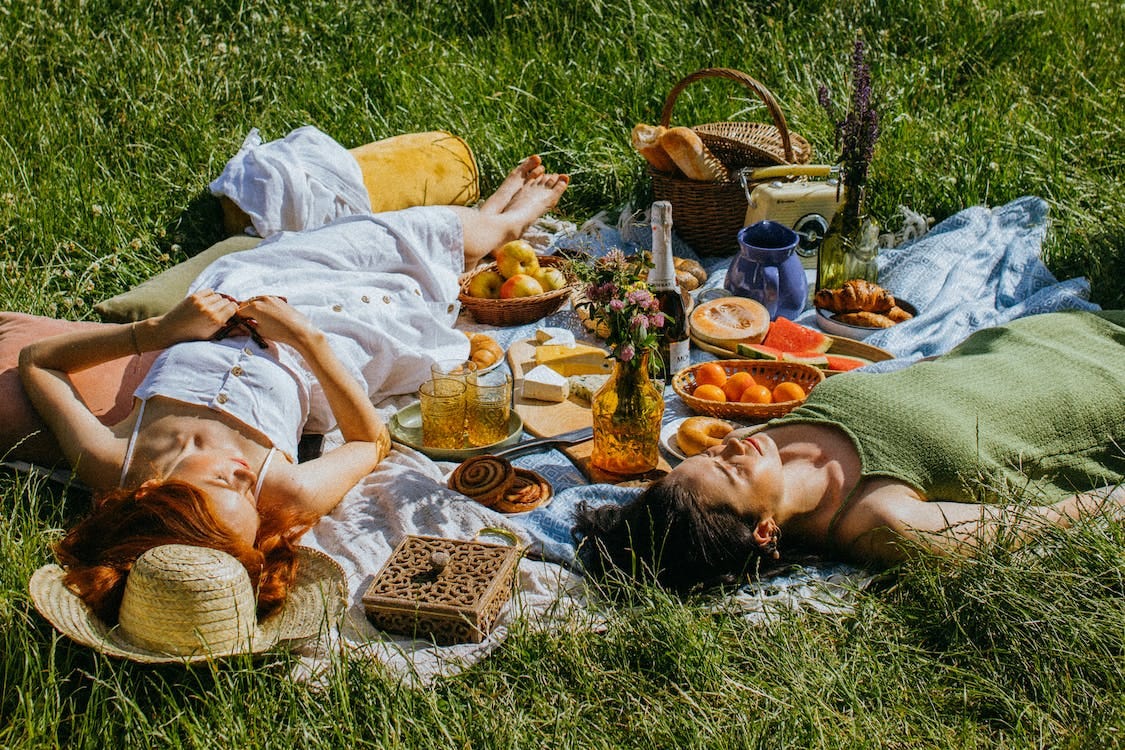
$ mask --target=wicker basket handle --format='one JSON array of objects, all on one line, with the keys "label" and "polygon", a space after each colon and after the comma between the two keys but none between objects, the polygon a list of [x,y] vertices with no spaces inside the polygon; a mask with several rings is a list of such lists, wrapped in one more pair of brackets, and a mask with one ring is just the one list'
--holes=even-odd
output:
[{"label": "wicker basket handle", "polygon": [[670,127],[672,110],[679,95],[690,84],[700,79],[712,77],[723,78],[741,83],[757,95],[766,106],[781,137],[786,161],[792,163],[794,159],[789,130],[783,112],[771,92],[755,79],[741,71],[725,68],[708,68],[699,70],[685,77],[674,86],[666,99],[661,115],[660,124],[665,127]]}]

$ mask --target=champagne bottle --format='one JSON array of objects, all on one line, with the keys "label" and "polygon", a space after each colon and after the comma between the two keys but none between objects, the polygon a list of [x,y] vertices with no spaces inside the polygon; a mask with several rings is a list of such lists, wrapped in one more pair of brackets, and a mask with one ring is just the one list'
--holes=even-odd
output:
[{"label": "champagne bottle", "polygon": [[659,302],[666,321],[658,334],[660,362],[656,365],[654,375],[663,378],[668,382],[674,374],[690,364],[690,345],[686,311],[680,289],[676,280],[671,241],[672,221],[671,203],[667,201],[658,201],[652,204],[650,214],[652,233],[652,256],[654,265],[649,271],[647,282],[652,292]]}]

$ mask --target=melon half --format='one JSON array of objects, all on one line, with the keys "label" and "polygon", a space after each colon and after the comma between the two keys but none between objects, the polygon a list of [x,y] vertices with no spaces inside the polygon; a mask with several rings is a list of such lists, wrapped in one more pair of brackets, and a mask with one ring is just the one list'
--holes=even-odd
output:
[{"label": "melon half", "polygon": [[757,301],[745,297],[731,296],[704,302],[695,308],[690,316],[692,334],[702,341],[734,351],[738,343],[753,344],[762,342],[770,327],[770,317],[765,307]]}]

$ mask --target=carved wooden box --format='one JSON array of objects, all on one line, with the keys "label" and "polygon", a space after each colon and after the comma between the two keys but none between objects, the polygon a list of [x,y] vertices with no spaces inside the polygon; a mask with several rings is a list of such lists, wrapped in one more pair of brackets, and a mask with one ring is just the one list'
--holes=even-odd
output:
[{"label": "carved wooden box", "polygon": [[479,643],[490,633],[504,604],[510,599],[521,549],[517,546],[465,540],[410,535],[401,541],[362,598],[368,617],[376,627],[389,632],[433,640],[437,644]]}]

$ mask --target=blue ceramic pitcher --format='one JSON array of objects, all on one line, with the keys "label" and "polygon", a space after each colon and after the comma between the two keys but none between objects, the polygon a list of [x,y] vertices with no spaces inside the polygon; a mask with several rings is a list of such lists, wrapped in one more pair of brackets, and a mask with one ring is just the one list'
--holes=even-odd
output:
[{"label": "blue ceramic pitcher", "polygon": [[740,250],[730,264],[724,283],[725,289],[732,294],[752,298],[765,306],[772,320],[780,316],[793,320],[804,310],[808,293],[808,284],[804,269],[795,251],[800,239],[795,230],[775,221],[763,220],[742,228],[737,235]]}]

